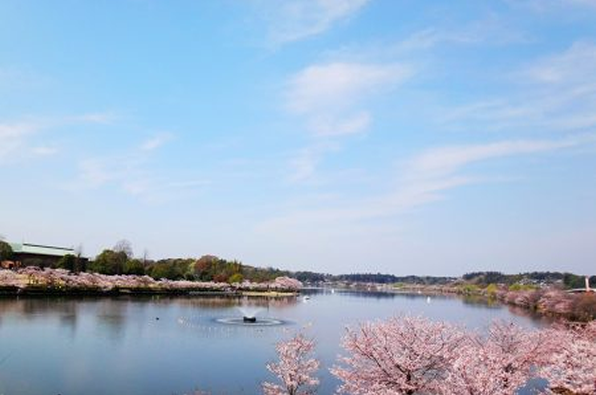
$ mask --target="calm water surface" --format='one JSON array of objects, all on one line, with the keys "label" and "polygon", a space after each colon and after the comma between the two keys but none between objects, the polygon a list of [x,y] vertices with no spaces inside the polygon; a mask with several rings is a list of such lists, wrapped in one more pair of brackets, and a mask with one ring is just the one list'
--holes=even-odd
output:
[{"label": "calm water surface", "polygon": [[[278,300],[190,297],[59,299],[0,299],[0,395],[79,394],[92,395],[107,394],[154,395],[187,394],[198,388],[217,394],[259,394],[259,382],[273,379],[264,364],[275,359],[274,343],[303,328],[317,340],[317,356],[322,360],[320,394],[331,394],[338,383],[328,372],[340,351],[339,343],[345,327],[365,320],[380,319],[403,313],[421,314],[430,318],[464,324],[469,328],[484,328],[492,319],[507,319],[529,327],[542,325],[541,321],[517,314],[504,306],[470,302],[458,298],[434,297],[429,302],[426,296],[414,296],[371,293],[316,291],[309,291],[310,299],[296,298]],[[240,316],[239,306],[260,309],[256,316],[283,319],[284,325],[268,327],[240,327],[221,324],[216,319]]]}]

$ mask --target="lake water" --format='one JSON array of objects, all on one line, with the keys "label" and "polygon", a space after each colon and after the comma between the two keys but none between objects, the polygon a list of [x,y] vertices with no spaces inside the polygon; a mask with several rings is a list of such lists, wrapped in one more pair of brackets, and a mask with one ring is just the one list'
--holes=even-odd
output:
[{"label": "lake water", "polygon": [[[495,319],[511,320],[526,326],[543,325],[539,320],[517,314],[506,306],[476,303],[453,297],[432,297],[429,303],[426,296],[411,295],[313,290],[304,292],[311,297],[305,301],[303,297],[279,300],[191,297],[111,298],[58,299],[54,298],[0,299],[0,395],[79,394],[160,395],[189,394],[198,388],[217,394],[259,394],[260,381],[275,379],[265,368],[266,363],[275,359],[275,343],[302,328],[317,341],[317,356],[322,360],[320,394],[332,394],[338,382],[327,372],[341,351],[339,344],[345,327],[362,321],[386,318],[398,314],[420,314],[433,319],[465,324],[469,328],[483,328]],[[239,317],[239,305],[259,310],[256,317],[269,317],[282,320],[284,325],[265,327],[224,325],[217,319]]]}]

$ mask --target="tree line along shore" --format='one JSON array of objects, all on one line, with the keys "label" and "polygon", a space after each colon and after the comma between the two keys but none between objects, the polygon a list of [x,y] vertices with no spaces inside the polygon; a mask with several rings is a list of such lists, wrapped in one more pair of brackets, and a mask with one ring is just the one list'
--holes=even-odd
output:
[{"label": "tree line along shore", "polygon": [[[294,293],[303,285],[401,292],[456,294],[480,297],[513,305],[546,315],[560,316],[571,320],[586,321],[596,319],[596,292],[568,293],[572,289],[581,289],[586,286],[596,289],[596,276],[589,277],[587,285],[584,276],[558,272],[535,272],[516,274],[505,274],[493,271],[468,273],[460,277],[402,276],[374,273],[336,275],[307,271],[292,271],[251,266],[236,260],[227,260],[211,255],[205,255],[197,259],[189,258],[175,258],[156,260],[134,257],[130,243],[122,239],[112,249],[105,249],[91,261],[76,254],[67,254],[50,263],[32,261],[27,264],[39,264],[0,272],[0,293],[7,295],[15,294],[72,293],[108,293],[112,294],[131,293],[213,293],[236,294],[254,292],[276,296]],[[9,244],[0,240],[0,262],[11,263],[14,254]]]}]

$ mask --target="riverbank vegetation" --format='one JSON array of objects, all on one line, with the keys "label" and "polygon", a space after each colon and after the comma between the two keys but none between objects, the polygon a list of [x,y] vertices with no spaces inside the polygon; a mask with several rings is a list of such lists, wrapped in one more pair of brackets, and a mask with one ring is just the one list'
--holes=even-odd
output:
[{"label": "riverbank vegetation", "polygon": [[32,266],[16,270],[0,270],[0,294],[10,295],[23,294],[127,294],[136,293],[140,294],[169,293],[185,294],[194,293],[218,293],[241,294],[248,293],[252,296],[287,296],[292,295],[299,291],[302,285],[299,281],[286,277],[279,277],[271,281],[257,283],[248,281],[241,281],[233,283],[208,281],[171,280],[165,279],[157,280],[145,275],[110,275],[83,272],[73,273],[65,269],[40,268]]},{"label": "riverbank vegetation", "polygon": [[[132,281],[131,287],[112,286],[111,289],[166,289],[179,286],[189,290],[194,286],[198,289],[209,289],[236,288],[232,284],[268,284],[281,277],[292,278],[312,286],[344,287],[371,290],[429,293],[444,293],[477,296],[525,308],[540,314],[559,316],[572,320],[588,321],[596,318],[596,293],[567,294],[565,290],[585,288],[585,277],[569,273],[553,272],[532,272],[517,274],[505,274],[493,271],[466,273],[462,277],[400,276],[376,273],[350,274],[335,275],[305,271],[292,272],[269,267],[263,268],[247,265],[237,260],[228,260],[212,255],[205,255],[199,258],[174,258],[150,260],[145,253],[141,258],[134,256],[131,244],[125,240],[120,240],[112,249],[105,249],[92,260],[87,260],[78,255],[67,255],[57,260],[50,268],[66,270],[73,273],[81,273],[117,276],[125,276],[116,278],[123,279],[129,277],[135,280],[115,280],[115,282]],[[0,259],[5,262],[13,257],[9,244],[0,241]],[[103,283],[95,276],[83,275],[79,278],[92,283]],[[596,288],[596,276],[591,276],[589,282],[591,287]],[[67,284],[76,284],[76,281],[66,281]],[[253,290],[250,285],[245,291]],[[170,285],[167,281],[180,285]],[[51,277],[56,274],[47,274]]]},{"label": "riverbank vegetation", "polygon": [[548,284],[540,285],[523,283],[518,283],[510,285],[490,283],[491,284],[471,283],[462,281],[447,285],[418,285],[398,284],[391,288],[398,292],[429,294],[453,294],[481,298],[489,302],[498,302],[522,308],[538,314],[566,319],[573,321],[588,321],[596,319],[596,292],[582,292],[570,293],[560,284]]}]

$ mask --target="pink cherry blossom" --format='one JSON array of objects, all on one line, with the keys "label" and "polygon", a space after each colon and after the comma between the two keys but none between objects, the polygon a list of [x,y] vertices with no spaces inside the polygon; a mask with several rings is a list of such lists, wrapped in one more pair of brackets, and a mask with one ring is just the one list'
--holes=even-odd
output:
[{"label": "pink cherry blossom", "polygon": [[470,333],[466,341],[459,350],[458,356],[454,361],[448,372],[447,378],[439,389],[439,393],[446,395],[451,394],[474,395],[509,395],[513,394],[530,379],[535,377],[535,366],[543,364],[548,360],[552,349],[549,345],[548,334],[542,331],[532,331],[524,329],[515,324],[498,321],[492,324],[485,336],[475,333]]},{"label": "pink cherry blossom", "polygon": [[266,382],[262,384],[263,390],[266,395],[305,395],[314,393],[314,387],[319,384],[319,380],[312,375],[318,370],[320,364],[319,361],[311,357],[315,345],[313,340],[306,338],[303,334],[298,334],[290,340],[280,342],[276,345],[276,349],[279,356],[279,362],[267,364],[267,369],[279,378],[281,384],[277,384]]},{"label": "pink cherry blossom", "polygon": [[596,321],[586,325],[575,325],[570,328],[558,328],[547,331],[558,346],[557,351],[552,354],[550,359],[540,371],[541,376],[548,380],[551,392],[568,393],[587,395],[596,395]]},{"label": "pink cherry blossom", "polygon": [[464,340],[464,334],[454,326],[440,322],[434,322],[424,318],[406,316],[392,318],[385,322],[365,323],[356,330],[349,330],[343,340],[343,346],[350,355],[339,360],[344,364],[332,369],[332,373],[343,381],[338,392],[356,395],[374,395],[436,393],[436,389],[447,375],[447,371],[455,359]]},{"label": "pink cherry blossom", "polygon": [[165,279],[155,280],[149,276],[127,275],[108,275],[83,272],[74,274],[64,269],[41,268],[29,266],[16,271],[6,270],[0,270],[0,286],[10,286],[25,289],[29,287],[48,287],[54,290],[104,292],[120,289],[150,291],[235,291],[239,290],[256,291],[266,291],[272,289],[290,291],[299,291],[302,287],[302,282],[286,277],[279,277],[271,282],[258,283],[244,282],[238,286],[233,286],[227,283],[187,281],[183,280],[174,281]]}]

